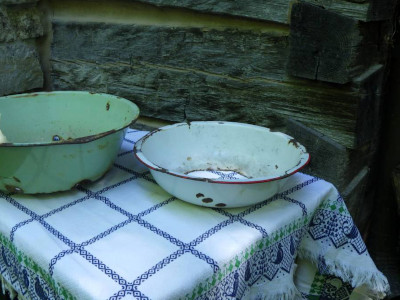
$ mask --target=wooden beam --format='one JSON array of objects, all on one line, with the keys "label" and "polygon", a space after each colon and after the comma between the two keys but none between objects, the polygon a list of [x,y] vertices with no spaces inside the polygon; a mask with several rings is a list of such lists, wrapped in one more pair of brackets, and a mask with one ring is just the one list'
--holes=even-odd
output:
[{"label": "wooden beam", "polygon": [[340,15],[321,7],[303,2],[299,2],[294,4],[292,8],[290,31],[290,53],[288,67],[288,71],[291,75],[299,77],[335,83],[343,84],[351,82],[354,77],[358,76],[369,68],[371,64],[375,64],[386,58],[386,54],[380,51],[379,45],[383,42],[379,37],[379,25],[366,23],[368,24],[361,23],[351,18]]},{"label": "wooden beam", "polygon": [[233,30],[206,30],[149,26],[91,23],[67,23],[55,22],[52,47],[52,76],[55,89],[70,89],[103,91],[123,96],[138,103],[143,116],[154,117],[170,121],[183,121],[185,115],[193,120],[232,120],[258,124],[268,127],[284,127],[289,116],[321,132],[346,147],[354,148],[356,121],[359,95],[350,89],[339,89],[335,86],[318,82],[292,79],[287,77],[284,72],[288,53],[287,36],[268,33],[240,32]]},{"label": "wooden beam", "polygon": [[[382,90],[387,69],[382,64],[376,64],[371,67],[353,81],[353,87],[359,92],[361,96],[359,100],[359,108],[357,113],[356,136],[355,145],[362,145],[368,143],[378,146],[382,119],[382,103],[383,99]],[[377,149],[373,149],[375,152]]]},{"label": "wooden beam", "polygon": [[[172,7],[189,9],[205,13],[223,14],[251,18],[288,24],[290,19],[290,5],[296,0],[255,0],[251,1],[241,0],[236,1],[226,0],[209,0],[205,1],[187,0],[141,0],[141,2],[163,7]],[[372,0],[368,1],[334,0],[302,0],[302,2],[319,5],[325,9],[340,15],[349,17],[356,20],[367,21],[371,21],[386,20],[392,17],[394,10],[395,0]]]},{"label": "wooden beam", "polygon": [[368,233],[368,228],[373,210],[374,203],[375,197],[374,198],[376,187],[369,184],[371,180],[370,177],[370,168],[365,165],[354,177],[354,178],[349,181],[348,184],[342,192],[342,197],[343,197],[351,215],[360,232],[363,237],[366,237]]}]

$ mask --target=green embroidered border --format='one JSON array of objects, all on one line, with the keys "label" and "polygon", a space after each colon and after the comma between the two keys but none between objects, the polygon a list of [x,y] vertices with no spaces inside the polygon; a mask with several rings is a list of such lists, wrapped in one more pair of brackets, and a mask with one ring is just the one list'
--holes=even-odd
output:
[{"label": "green embroidered border", "polygon": [[329,199],[325,201],[324,201],[320,204],[318,208],[321,209],[329,210],[330,211],[334,211],[342,215],[349,216],[351,216],[344,202],[345,201],[340,202],[335,200],[335,202]]},{"label": "green embroidered border", "polygon": [[258,251],[262,251],[266,249],[270,246],[280,241],[290,235],[296,231],[301,229],[305,226],[309,224],[310,220],[308,216],[305,216],[294,221],[284,226],[271,234],[270,236],[259,241],[254,245],[252,245],[244,250],[237,256],[222,267],[218,272],[214,274],[202,283],[198,284],[191,294],[186,294],[184,298],[180,298],[180,300],[191,300],[195,299],[200,296],[209,291],[221,282],[224,278],[235,270],[236,270]]},{"label": "green embroidered border", "polygon": [[31,270],[36,274],[40,276],[53,291],[63,299],[68,300],[78,300],[70,292],[54,280],[49,273],[48,273],[42,268],[32,259],[16,248],[16,247],[7,237],[0,233],[0,243],[4,246],[17,258],[18,262]]}]

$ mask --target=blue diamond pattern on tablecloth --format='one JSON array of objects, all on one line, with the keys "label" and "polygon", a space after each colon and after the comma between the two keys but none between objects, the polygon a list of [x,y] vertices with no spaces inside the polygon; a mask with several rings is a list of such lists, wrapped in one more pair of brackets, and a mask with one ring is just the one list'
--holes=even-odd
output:
[{"label": "blue diamond pattern on tablecloth", "polygon": [[[168,194],[157,185],[147,169],[134,158],[133,144],[147,132],[129,129],[113,167],[103,178],[93,183],[84,183],[72,191],[50,195],[25,196],[0,193],[0,276],[25,298],[44,299],[237,299],[258,289],[273,296],[274,290],[261,288],[264,284],[277,282],[287,292],[293,292],[292,274],[296,255],[316,251],[313,256],[322,258],[314,262],[329,271],[329,258],[324,257],[318,252],[330,247],[330,253],[338,253],[350,261],[354,259],[373,272],[377,272],[341,198],[331,184],[317,178],[299,173],[292,175],[277,195],[253,206],[233,209],[213,209],[195,206],[181,201]],[[235,174],[218,174],[227,177]]]},{"label": "blue diamond pattern on tablecloth", "polygon": [[[76,243],[81,243],[106,230],[114,225],[127,220],[127,217],[116,211],[111,209],[104,203],[98,200],[92,198],[80,203],[79,203],[45,219],[49,225],[55,228],[63,228],[59,231],[65,236],[67,236]],[[88,219],[92,220],[91,224],[86,223]]]},{"label": "blue diamond pattern on tablecloth", "polygon": [[[167,228],[170,233],[177,238],[187,243],[193,240],[209,229],[228,219],[228,218],[213,210],[206,210],[203,208],[187,203],[183,203],[180,201],[175,201],[166,206],[162,207],[156,211],[143,217],[143,219],[160,228]],[[176,218],[176,213],[179,209],[179,218]],[[190,226],[190,230],[181,230],[184,228]],[[169,221],[175,218],[174,222]]]},{"label": "blue diamond pattern on tablecloth", "polygon": [[[101,195],[106,197],[116,205],[122,209],[127,211],[132,214],[138,214],[142,212],[146,212],[151,208],[161,204],[165,202],[168,203],[175,200],[174,199],[168,200],[172,197],[167,193],[160,187],[154,183],[142,178],[137,178],[139,179],[134,180],[128,184],[123,185],[118,188],[119,193],[116,196],[113,190],[106,191]],[[131,191],[134,190],[134,193]]]}]

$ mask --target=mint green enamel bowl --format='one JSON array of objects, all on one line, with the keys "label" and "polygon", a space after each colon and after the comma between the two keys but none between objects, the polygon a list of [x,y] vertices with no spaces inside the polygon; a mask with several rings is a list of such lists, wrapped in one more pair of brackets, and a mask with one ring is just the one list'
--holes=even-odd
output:
[{"label": "mint green enamel bowl", "polygon": [[139,115],[139,109],[135,104],[125,99],[111,95],[78,91],[61,91],[57,92],[46,92],[0,97],[0,129],[6,140],[0,143],[0,189],[7,192],[32,194],[37,193],[47,193],[67,190],[82,182],[95,181],[104,175],[111,167],[116,157],[122,142],[127,127],[136,121]]}]

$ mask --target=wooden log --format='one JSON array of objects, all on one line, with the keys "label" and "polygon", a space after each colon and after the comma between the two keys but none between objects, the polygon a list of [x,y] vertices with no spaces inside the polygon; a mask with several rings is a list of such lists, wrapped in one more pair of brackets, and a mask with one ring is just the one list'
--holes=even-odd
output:
[{"label": "wooden log", "polygon": [[322,132],[309,127],[302,123],[291,118],[287,121],[286,132],[304,145],[311,156],[310,164],[306,167],[305,172],[322,178],[332,182],[342,193],[354,177],[366,166],[370,166],[376,150],[372,145],[366,145],[355,150],[349,149],[338,143],[333,139]]},{"label": "wooden log", "polygon": [[385,60],[387,54],[380,51],[379,46],[383,42],[379,37],[379,27],[375,24],[365,23],[361,23],[350,18],[342,16],[317,6],[302,2],[293,4],[292,9],[290,29],[290,53],[288,67],[288,72],[292,75],[304,78],[342,84],[351,82],[354,77],[358,76],[367,70],[371,64],[378,63]]},{"label": "wooden log", "polygon": [[386,68],[380,64],[372,66],[353,81],[353,86],[360,94],[359,105],[356,128],[356,145],[362,145],[368,143],[377,147],[381,127],[382,107],[382,93],[383,83],[385,76]]},{"label": "wooden log", "polygon": [[[141,0],[141,2],[147,3],[163,7],[171,7],[184,8],[206,13],[225,14],[235,16],[245,17],[288,24],[290,19],[290,7],[294,0],[256,0],[251,2],[244,0],[235,1],[223,0],[209,0],[205,1],[187,0]],[[304,2],[318,5],[332,12],[358,20],[365,21],[373,21],[389,19],[393,14],[394,10],[395,0],[345,1],[347,0],[304,0]]]},{"label": "wooden log", "polygon": [[225,76],[236,77],[244,79],[261,78],[276,80],[282,80],[287,77],[285,69],[288,55],[288,32],[264,32],[242,31],[233,29],[221,30],[212,30],[196,28],[152,26],[105,24],[97,23],[78,23],[68,24],[55,22],[53,26],[54,34],[53,50],[56,56],[67,60],[77,58],[89,61],[98,61],[104,63],[122,61],[131,65],[142,63],[149,63],[166,67],[215,73]]},{"label": "wooden log", "polygon": [[17,6],[13,6],[11,7],[2,5],[4,6],[0,6],[0,42],[9,42],[17,40],[34,38],[39,37],[43,35],[44,31],[41,21],[41,14],[39,10],[35,7],[25,7],[21,8]]},{"label": "wooden log", "polygon": [[374,154],[370,148],[362,148],[355,150],[347,149],[322,133],[312,129],[297,121],[290,119],[287,124],[286,132],[305,146],[311,157],[310,163],[304,170],[304,172],[324,179],[334,184],[341,194],[354,220],[361,232],[363,236],[366,236],[375,195],[374,191],[375,185],[369,185],[370,177],[370,168]]},{"label": "wooden log", "polygon": [[365,21],[372,21],[387,20],[391,19],[394,15],[396,0],[371,0],[367,1],[363,0],[334,0],[336,1],[328,0],[304,0],[304,2],[321,6],[325,9],[344,16],[352,18],[356,20]]},{"label": "wooden log", "polygon": [[11,43],[4,43],[0,44],[0,95],[5,95],[23,92],[42,87],[43,85],[43,75],[34,43],[31,41],[18,41]]},{"label": "wooden log", "polygon": [[154,117],[175,122],[182,122],[187,117],[191,120],[220,120],[246,122],[274,128],[285,126],[287,117],[295,117],[311,127],[315,128],[344,145],[352,145],[355,121],[354,117],[356,109],[354,95],[339,93],[335,90],[315,89],[306,86],[253,80],[248,82],[242,80],[187,70],[178,70],[145,64],[131,65],[127,63],[99,63],[77,59],[69,60],[53,57],[52,62],[54,88],[58,90],[87,90],[100,91],[115,94],[130,99],[138,104],[143,116]]},{"label": "wooden log", "polygon": [[341,193],[343,198],[354,221],[360,232],[363,237],[367,236],[367,230],[369,226],[374,204],[375,197],[375,186],[369,184],[370,178],[370,168],[365,165],[354,177],[348,184]]},{"label": "wooden log", "polygon": [[287,125],[286,132],[293,137],[303,145],[305,146],[311,157],[310,163],[303,171],[307,173],[324,179],[332,183],[340,190],[341,192],[353,176],[355,171],[353,169],[349,170],[348,168],[350,161],[349,153],[346,148],[327,136],[293,119],[289,119]]},{"label": "wooden log", "polygon": [[354,91],[318,82],[297,80],[286,77],[282,70],[287,58],[287,38],[276,34],[244,32],[233,30],[209,30],[205,32],[197,29],[131,25],[109,24],[63,23],[55,21],[52,48],[52,73],[55,89],[73,89],[109,92],[132,99],[140,105],[142,115],[172,121],[183,121],[185,115],[193,120],[232,120],[258,124],[273,128],[285,126],[287,118],[291,117],[326,135],[342,145],[351,148],[355,146],[355,134],[359,95]]}]

